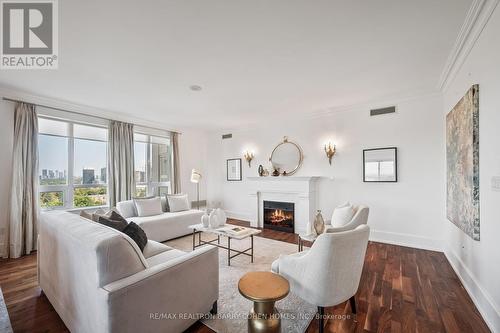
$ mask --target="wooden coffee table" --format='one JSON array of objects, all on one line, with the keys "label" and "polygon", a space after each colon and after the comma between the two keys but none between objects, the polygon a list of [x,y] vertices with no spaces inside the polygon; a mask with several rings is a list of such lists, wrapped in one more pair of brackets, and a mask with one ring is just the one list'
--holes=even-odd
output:
[{"label": "wooden coffee table", "polygon": [[248,319],[248,332],[252,333],[257,332],[280,332],[281,328],[281,322],[278,310],[275,307],[275,302],[285,298],[289,292],[289,282],[283,277],[277,274],[270,272],[256,271],[258,272],[250,272],[246,274],[239,280],[238,287],[240,293],[246,298],[254,302],[253,307],[250,312]]}]

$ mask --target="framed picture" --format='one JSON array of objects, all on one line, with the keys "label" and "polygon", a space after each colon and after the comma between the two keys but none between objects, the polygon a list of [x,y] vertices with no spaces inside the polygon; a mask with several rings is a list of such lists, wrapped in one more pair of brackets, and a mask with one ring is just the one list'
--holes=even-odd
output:
[{"label": "framed picture", "polygon": [[363,182],[397,182],[397,147],[389,147],[387,148],[383,148],[367,149],[363,150]]},{"label": "framed picture", "polygon": [[238,159],[228,159],[227,162],[227,181],[241,181],[242,179],[242,162],[241,158],[236,158]]}]

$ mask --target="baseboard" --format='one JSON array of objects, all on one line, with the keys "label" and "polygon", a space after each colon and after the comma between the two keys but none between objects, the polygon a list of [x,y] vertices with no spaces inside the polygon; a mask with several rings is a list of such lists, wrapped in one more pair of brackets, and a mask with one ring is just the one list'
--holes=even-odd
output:
[{"label": "baseboard", "polygon": [[407,234],[390,232],[376,230],[372,229],[370,232],[370,240],[372,241],[402,246],[442,252],[443,250],[440,240],[428,238]]},{"label": "baseboard", "polygon": [[455,272],[486,323],[492,332],[500,332],[500,310],[495,304],[490,296],[479,284],[474,276],[459,257],[455,255],[453,251],[448,248],[444,248],[444,253]]}]

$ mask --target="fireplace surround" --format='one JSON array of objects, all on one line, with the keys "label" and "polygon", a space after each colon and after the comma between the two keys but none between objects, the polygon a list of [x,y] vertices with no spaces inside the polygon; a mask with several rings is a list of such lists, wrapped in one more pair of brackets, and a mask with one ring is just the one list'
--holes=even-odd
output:
[{"label": "fireplace surround", "polygon": [[247,177],[249,194],[250,198],[249,205],[249,216],[243,218],[249,220],[252,227],[264,228],[264,201],[286,202],[294,204],[294,233],[298,234],[307,232],[307,223],[314,220],[317,209],[316,200],[317,184],[320,177],[288,176],[270,177]]},{"label": "fireplace surround", "polygon": [[263,201],[263,220],[264,228],[292,233],[294,233],[295,210],[295,206],[293,202],[270,201]]}]

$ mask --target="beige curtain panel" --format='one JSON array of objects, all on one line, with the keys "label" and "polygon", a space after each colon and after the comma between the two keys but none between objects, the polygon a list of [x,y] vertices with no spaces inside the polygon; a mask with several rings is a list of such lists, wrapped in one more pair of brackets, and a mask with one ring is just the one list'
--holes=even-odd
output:
[{"label": "beige curtain panel", "polygon": [[17,103],[15,107],[12,182],[9,222],[9,241],[10,247],[9,256],[12,258],[17,258],[23,255],[29,254],[36,249],[38,232],[37,228],[39,213],[38,194],[38,120],[35,106],[27,103]]},{"label": "beige curtain panel", "polygon": [[179,146],[179,134],[174,132],[173,134],[172,132],[172,137],[173,163],[173,177],[172,190],[174,194],[177,193],[181,193],[181,184],[180,169]]},{"label": "beige curtain panel", "polygon": [[110,121],[108,139],[108,149],[109,197],[110,207],[115,207],[117,202],[126,200],[130,200],[135,192],[134,167],[134,145],[133,124],[126,123],[115,121]]}]

